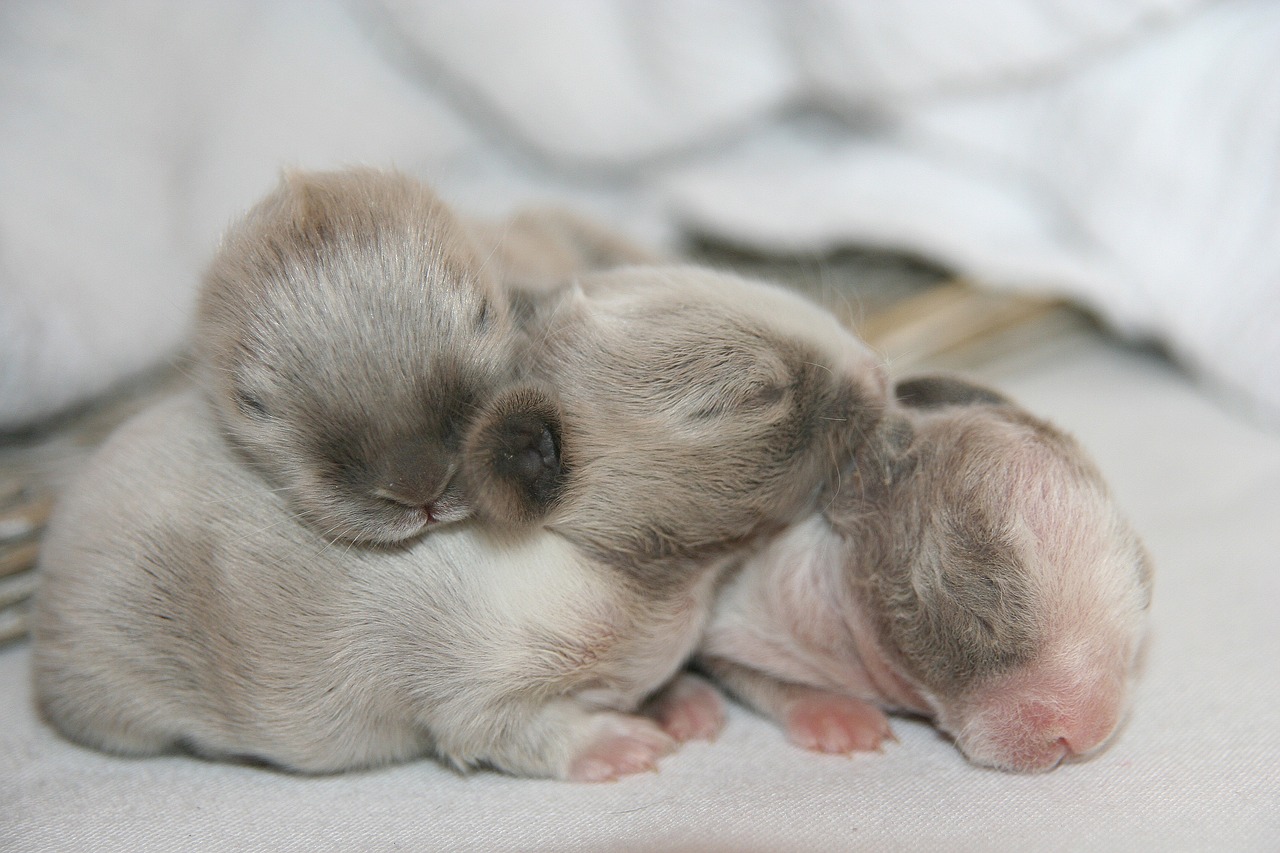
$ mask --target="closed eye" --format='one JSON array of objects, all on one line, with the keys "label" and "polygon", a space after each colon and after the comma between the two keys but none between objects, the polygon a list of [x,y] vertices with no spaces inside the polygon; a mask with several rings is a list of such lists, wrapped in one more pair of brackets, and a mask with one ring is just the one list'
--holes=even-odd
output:
[{"label": "closed eye", "polygon": [[490,299],[484,297],[474,317],[473,323],[476,331],[485,331],[492,323],[494,311],[492,303]]},{"label": "closed eye", "polygon": [[730,414],[741,414],[764,411],[778,405],[788,398],[791,388],[786,385],[767,385],[744,389],[739,393],[732,393],[716,396],[706,401],[693,413],[695,418],[704,419],[720,417]]},{"label": "closed eye", "polygon": [[783,401],[788,394],[789,386],[766,386],[750,396],[743,402],[743,407],[762,408],[774,405]]},{"label": "closed eye", "polygon": [[243,390],[236,390],[236,404],[241,412],[251,418],[259,420],[269,418],[270,414],[264,403],[257,397]]}]

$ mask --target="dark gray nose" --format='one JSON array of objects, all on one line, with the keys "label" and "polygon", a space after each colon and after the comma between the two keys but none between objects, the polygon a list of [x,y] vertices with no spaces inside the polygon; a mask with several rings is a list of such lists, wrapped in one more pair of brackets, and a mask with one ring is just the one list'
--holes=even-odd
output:
[{"label": "dark gray nose", "polygon": [[517,387],[504,392],[473,422],[464,448],[466,487],[470,497],[480,502],[478,513],[492,521],[522,523],[543,518],[558,497],[565,477],[561,456],[561,418],[559,404],[549,393],[539,388]]},{"label": "dark gray nose", "polygon": [[446,489],[453,475],[453,468],[444,448],[433,442],[418,441],[405,443],[391,452],[381,467],[382,476],[377,488],[380,495],[407,506],[425,507],[437,500]]}]

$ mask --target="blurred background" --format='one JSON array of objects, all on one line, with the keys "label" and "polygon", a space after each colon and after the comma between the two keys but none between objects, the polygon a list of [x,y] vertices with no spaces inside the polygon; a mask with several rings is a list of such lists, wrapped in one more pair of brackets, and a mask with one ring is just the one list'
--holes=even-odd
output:
[{"label": "blurred background", "polygon": [[[584,212],[661,251],[788,281],[824,300],[885,354],[894,370],[966,364],[1086,324],[1168,355],[1219,403],[1273,429],[1280,419],[1280,4],[1266,0],[700,0],[187,0],[10,0],[0,6],[0,434],[0,576],[18,576],[29,564],[56,484],[120,417],[174,381],[199,274],[225,226],[273,185],[283,167],[395,166],[426,178],[461,212],[495,217],[529,205],[556,204]],[[29,588],[24,579],[0,597],[19,602]]]}]

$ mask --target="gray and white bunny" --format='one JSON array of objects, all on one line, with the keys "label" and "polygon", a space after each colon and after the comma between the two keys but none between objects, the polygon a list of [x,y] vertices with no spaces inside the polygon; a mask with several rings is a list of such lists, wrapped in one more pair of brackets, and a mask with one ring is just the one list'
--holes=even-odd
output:
[{"label": "gray and white bunny", "polygon": [[[700,637],[721,572],[806,510],[873,427],[886,400],[884,371],[864,346],[825,312],[783,289],[689,268],[638,268],[591,276],[533,306],[528,375],[536,384],[499,391],[472,420],[460,447],[461,481],[486,513],[533,498],[543,521],[525,528],[469,521],[442,527],[410,543],[390,546],[338,542],[295,518],[290,502],[258,468],[242,464],[200,395],[184,396],[138,416],[111,438],[64,497],[49,525],[34,613],[36,693],[49,721],[77,741],[120,753],[147,754],[181,747],[215,758],[247,757],[303,772],[334,772],[434,753],[460,768],[484,765],[523,775],[599,781],[650,768],[675,742],[638,708],[674,676]],[[544,431],[552,435],[563,463],[553,482],[531,491],[529,462]]]},{"label": "gray and white bunny", "polygon": [[[551,279],[635,259],[642,251],[604,230],[557,211],[529,211],[496,224],[459,218],[423,183],[401,173],[366,169],[292,173],[230,229],[203,279],[194,340],[202,381],[217,422],[237,448],[286,497],[295,514],[327,536],[367,542],[401,542],[439,524],[469,517],[474,503],[457,478],[461,445],[473,415],[517,380],[525,356],[508,295],[514,285],[548,286]],[[512,504],[502,508],[519,513],[506,521],[524,521],[532,507]],[[546,478],[555,477],[557,460],[547,454]],[[551,437],[534,437],[547,450]]]}]

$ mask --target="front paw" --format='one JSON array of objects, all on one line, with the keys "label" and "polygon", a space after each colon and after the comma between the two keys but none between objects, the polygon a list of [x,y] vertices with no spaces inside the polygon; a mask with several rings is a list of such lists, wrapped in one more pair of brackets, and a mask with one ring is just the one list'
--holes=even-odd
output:
[{"label": "front paw", "polygon": [[641,717],[617,714],[603,715],[603,726],[587,747],[571,760],[567,775],[569,781],[588,782],[600,782],[613,781],[623,776],[657,769],[657,760],[676,749],[676,742],[650,721]]},{"label": "front paw", "polygon": [[795,700],[787,712],[784,723],[788,736],[793,743],[807,750],[831,754],[849,754],[853,752],[878,750],[885,740],[893,739],[887,716],[879,708],[857,699],[818,691],[813,691]]}]

